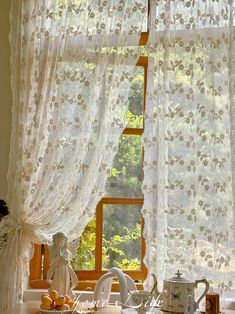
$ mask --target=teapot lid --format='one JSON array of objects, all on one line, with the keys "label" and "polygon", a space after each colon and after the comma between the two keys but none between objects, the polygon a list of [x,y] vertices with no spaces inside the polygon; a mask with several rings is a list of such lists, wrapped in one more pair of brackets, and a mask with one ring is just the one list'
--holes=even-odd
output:
[{"label": "teapot lid", "polygon": [[183,277],[180,276],[182,276],[182,272],[181,274],[179,270],[175,273],[176,276],[171,277],[167,280],[170,281],[175,281],[180,282],[189,283],[189,280]]}]

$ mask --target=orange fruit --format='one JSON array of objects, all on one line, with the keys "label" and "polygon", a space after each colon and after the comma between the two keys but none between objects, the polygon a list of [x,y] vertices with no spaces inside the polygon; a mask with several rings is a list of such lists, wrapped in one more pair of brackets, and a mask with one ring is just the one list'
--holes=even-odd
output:
[{"label": "orange fruit", "polygon": [[52,299],[48,296],[45,295],[41,297],[42,304],[47,305],[51,305],[52,303]]},{"label": "orange fruit", "polygon": [[58,292],[55,290],[53,290],[50,292],[50,296],[53,301],[55,301],[58,297]]},{"label": "orange fruit", "polygon": [[63,306],[63,310],[70,310],[70,308],[68,304],[64,304]]},{"label": "orange fruit", "polygon": [[72,301],[71,300],[68,304],[71,309],[74,309],[75,307],[75,303]]},{"label": "orange fruit", "polygon": [[63,296],[65,297],[65,303],[68,304],[70,304],[68,303],[72,301],[72,300],[70,296],[68,295]]},{"label": "orange fruit", "polygon": [[66,300],[64,296],[62,295],[58,296],[58,297],[55,301],[56,305],[64,305]]},{"label": "orange fruit", "polygon": [[41,295],[41,299],[45,296],[49,297],[49,294],[48,293],[44,293]]},{"label": "orange fruit", "polygon": [[43,304],[43,302],[40,306],[41,309],[46,310],[51,310],[51,306],[46,304]]}]

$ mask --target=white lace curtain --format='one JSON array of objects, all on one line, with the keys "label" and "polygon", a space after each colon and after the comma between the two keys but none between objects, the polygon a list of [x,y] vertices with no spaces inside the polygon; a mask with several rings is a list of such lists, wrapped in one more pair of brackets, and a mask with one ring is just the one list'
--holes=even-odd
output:
[{"label": "white lace curtain", "polygon": [[106,179],[110,172],[114,155],[117,151],[119,136],[125,127],[124,115],[126,108],[131,81],[138,56],[137,51],[133,48],[125,48],[130,44],[138,46],[142,23],[146,13],[145,1],[117,1],[33,0],[13,0],[10,17],[11,27],[10,38],[13,103],[12,112],[12,130],[8,179],[9,186],[7,202],[10,210],[10,214],[1,221],[0,236],[0,310],[12,307],[22,300],[22,293],[27,284],[28,276],[28,266],[31,243],[47,241],[55,232],[62,231],[72,240],[79,237],[87,223],[94,215],[96,206],[103,194]]},{"label": "white lace curtain", "polygon": [[145,221],[145,237],[147,246],[145,262],[149,271],[147,287],[150,283],[150,273],[157,273],[160,284],[166,278],[173,275],[179,269],[191,279],[205,276],[216,290],[234,288],[235,262],[234,238],[235,218],[234,206],[235,154],[235,99],[234,95],[235,59],[234,1],[215,1],[211,0],[199,1],[182,0],[176,1],[151,1],[151,16],[150,35],[148,47],[149,55],[147,102],[143,140],[145,153],[143,192],[145,200],[143,210]]}]

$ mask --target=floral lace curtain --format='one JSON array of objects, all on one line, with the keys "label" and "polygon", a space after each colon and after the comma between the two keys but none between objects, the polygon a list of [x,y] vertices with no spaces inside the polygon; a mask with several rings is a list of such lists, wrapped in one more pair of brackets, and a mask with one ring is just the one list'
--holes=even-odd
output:
[{"label": "floral lace curtain", "polygon": [[118,1],[26,0],[13,0],[10,17],[11,27],[10,37],[13,103],[12,112],[12,130],[10,160],[8,176],[9,187],[7,200],[10,210],[10,214],[1,221],[0,236],[0,310],[12,307],[22,299],[22,293],[27,284],[28,276],[28,265],[32,243],[50,241],[51,235],[59,231],[64,232],[72,240],[79,237],[87,223],[94,215],[96,206],[104,192],[104,187],[112,165],[112,161],[117,151],[119,136],[125,127],[124,115],[127,105],[129,89],[138,56],[136,48],[127,48],[128,45],[138,46],[142,23],[146,14],[146,2],[139,0]]},{"label": "floral lace curtain", "polygon": [[194,1],[186,0],[174,1],[163,0],[152,2],[151,11],[150,37],[148,46],[149,54],[147,101],[145,120],[145,132],[143,136],[145,155],[143,188],[145,201],[143,208],[145,227],[144,233],[147,245],[145,262],[149,271],[146,285],[150,285],[150,273],[157,273],[159,282],[162,283],[163,279],[173,275],[178,269],[192,279],[204,276],[208,279],[214,289],[225,289],[234,288],[235,262],[234,229],[235,214],[234,209],[235,129],[234,65],[235,61],[234,1]]}]

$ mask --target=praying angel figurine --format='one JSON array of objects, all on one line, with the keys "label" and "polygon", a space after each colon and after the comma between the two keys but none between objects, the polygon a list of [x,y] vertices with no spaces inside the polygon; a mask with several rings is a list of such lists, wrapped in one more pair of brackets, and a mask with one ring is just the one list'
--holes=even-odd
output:
[{"label": "praying angel figurine", "polygon": [[47,274],[47,278],[49,285],[50,283],[50,288],[48,289],[49,293],[53,290],[57,290],[59,295],[68,295],[72,298],[74,296],[72,290],[77,286],[78,282],[77,276],[71,266],[70,263],[72,256],[71,252],[68,249],[68,241],[66,236],[63,233],[59,232],[53,235],[53,243],[49,249],[51,262],[50,267]]}]

